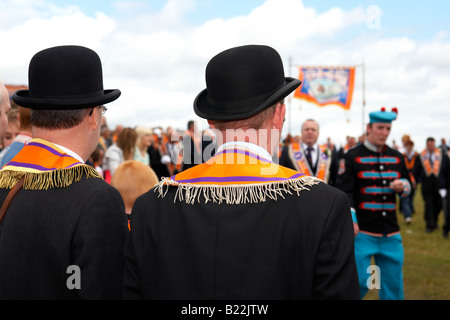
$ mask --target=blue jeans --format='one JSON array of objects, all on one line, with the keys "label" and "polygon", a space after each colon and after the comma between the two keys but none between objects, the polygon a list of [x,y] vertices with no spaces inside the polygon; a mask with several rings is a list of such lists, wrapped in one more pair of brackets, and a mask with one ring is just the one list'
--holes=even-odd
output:
[{"label": "blue jeans", "polygon": [[401,205],[400,203],[401,210],[405,218],[412,217],[413,209],[413,199],[411,195],[409,197],[403,198],[400,199]]}]

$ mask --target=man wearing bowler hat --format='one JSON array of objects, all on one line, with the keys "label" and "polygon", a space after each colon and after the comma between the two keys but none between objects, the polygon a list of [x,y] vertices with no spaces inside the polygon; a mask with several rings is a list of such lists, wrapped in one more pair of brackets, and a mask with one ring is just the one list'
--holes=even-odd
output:
[{"label": "man wearing bowler hat", "polygon": [[123,253],[127,232],[127,222],[122,199],[118,191],[108,185],[86,161],[97,145],[99,138],[102,114],[106,109],[103,105],[117,99],[120,95],[120,90],[103,90],[101,61],[97,54],[88,48],[77,46],[59,46],[40,51],[32,59],[29,66],[29,90],[17,91],[12,98],[18,105],[31,109],[32,138],[17,155],[0,170],[0,232],[0,299],[120,299],[123,270]]},{"label": "man wearing bowler hat", "polygon": [[164,180],[155,188],[139,198],[132,211],[131,229],[125,253],[124,298],[134,299],[358,299],[357,275],[353,249],[353,235],[349,204],[345,194],[325,184],[318,179],[273,163],[271,153],[277,148],[285,114],[284,98],[300,85],[300,81],[285,77],[281,57],[272,47],[257,45],[248,45],[225,50],[211,59],[206,68],[206,89],[200,92],[194,102],[194,111],[215,129],[219,147],[215,155],[205,163],[196,166]]}]

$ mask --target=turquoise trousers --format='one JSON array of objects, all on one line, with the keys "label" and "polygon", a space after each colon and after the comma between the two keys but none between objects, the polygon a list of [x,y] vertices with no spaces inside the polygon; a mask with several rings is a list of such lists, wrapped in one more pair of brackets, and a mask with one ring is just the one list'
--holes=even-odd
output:
[{"label": "turquoise trousers", "polygon": [[[404,252],[401,235],[397,234],[389,237],[384,236],[380,237],[368,235],[360,232],[355,238],[355,257],[357,266],[360,288],[361,300],[364,297],[369,289],[379,289],[379,296],[381,300],[404,300],[403,289],[403,274],[402,270],[404,261]],[[375,265],[371,265],[371,260],[373,256]]]}]

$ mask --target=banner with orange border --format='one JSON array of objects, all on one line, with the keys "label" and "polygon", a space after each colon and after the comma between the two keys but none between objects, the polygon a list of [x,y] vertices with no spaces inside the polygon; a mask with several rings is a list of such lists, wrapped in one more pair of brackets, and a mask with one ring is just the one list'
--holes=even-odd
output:
[{"label": "banner with orange border", "polygon": [[321,107],[329,105],[337,105],[346,110],[350,110],[353,95],[355,72],[355,67],[299,67],[299,78],[302,82],[301,86],[294,92],[294,98],[303,99],[313,103]]}]

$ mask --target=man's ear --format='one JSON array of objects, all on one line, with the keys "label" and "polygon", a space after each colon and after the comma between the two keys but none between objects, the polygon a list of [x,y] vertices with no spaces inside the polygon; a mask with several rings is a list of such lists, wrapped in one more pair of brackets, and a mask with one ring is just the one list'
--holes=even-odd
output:
[{"label": "man's ear", "polygon": [[[97,111],[94,107],[94,109],[91,115],[89,114],[91,113],[87,113],[88,121],[89,125],[92,130],[96,130],[99,125],[100,127],[101,123],[101,118],[98,117]],[[92,109],[88,111],[90,112]]]},{"label": "man's ear", "polygon": [[284,103],[281,103],[277,105],[277,106],[274,113],[273,123],[275,127],[281,131],[284,122],[286,111],[286,107]]}]

